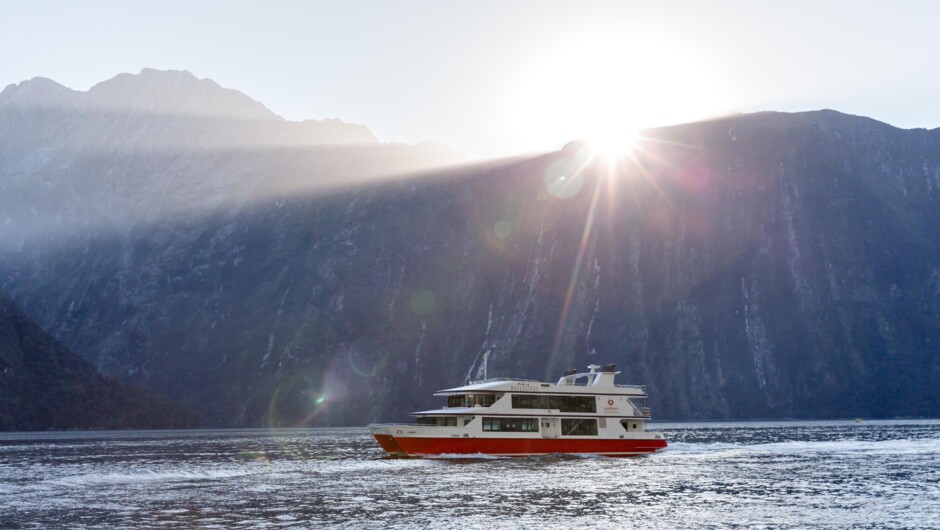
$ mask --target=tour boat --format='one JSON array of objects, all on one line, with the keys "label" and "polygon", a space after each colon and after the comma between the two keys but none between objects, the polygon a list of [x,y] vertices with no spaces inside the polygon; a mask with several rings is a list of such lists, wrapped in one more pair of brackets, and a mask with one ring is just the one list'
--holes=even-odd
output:
[{"label": "tour boat", "polygon": [[642,404],[647,395],[643,386],[614,384],[615,364],[605,366],[589,365],[589,372],[568,371],[555,383],[506,378],[487,379],[464,386],[439,391],[435,396],[447,397],[447,407],[411,413],[418,418],[416,424],[373,424],[368,427],[381,446],[389,454],[411,456],[486,454],[490,455],[525,456],[555,453],[615,456],[630,456],[655,452],[668,446],[662,434],[644,430],[651,411]]}]

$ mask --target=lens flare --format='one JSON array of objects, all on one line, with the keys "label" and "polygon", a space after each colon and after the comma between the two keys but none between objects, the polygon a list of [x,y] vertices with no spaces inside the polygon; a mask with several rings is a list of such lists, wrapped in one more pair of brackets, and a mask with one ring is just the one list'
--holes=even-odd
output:
[{"label": "lens flare", "polygon": [[370,378],[375,377],[384,371],[387,360],[387,355],[381,347],[381,346],[372,341],[364,341],[360,344],[359,342],[343,343],[338,356],[346,358],[349,367],[356,376],[363,378]]},{"label": "lens flare", "polygon": [[510,235],[512,228],[511,223],[505,220],[500,220],[495,224],[494,229],[494,234],[501,239],[504,239]]},{"label": "lens flare", "polygon": [[434,293],[426,289],[418,289],[411,297],[409,301],[409,305],[413,313],[417,315],[425,315],[431,312],[436,307],[436,301]]},{"label": "lens flare", "polygon": [[328,398],[329,392],[320,387],[314,374],[296,373],[281,380],[273,391],[268,405],[267,418],[268,427],[275,429],[279,428],[309,426],[313,420],[329,406]]},{"label": "lens flare", "polygon": [[584,183],[584,170],[594,161],[589,150],[581,149],[572,156],[563,158],[551,164],[545,171],[543,179],[547,191],[555,197],[564,199],[574,197],[581,189]]}]

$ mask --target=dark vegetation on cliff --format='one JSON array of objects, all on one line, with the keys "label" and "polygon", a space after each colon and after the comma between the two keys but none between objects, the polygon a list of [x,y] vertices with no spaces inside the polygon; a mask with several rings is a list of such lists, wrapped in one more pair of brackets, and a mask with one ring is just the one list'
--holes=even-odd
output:
[{"label": "dark vegetation on cliff", "polygon": [[165,399],[145,391],[128,387],[103,376],[87,361],[70,352],[26,317],[9,298],[0,293],[0,430],[133,429],[179,428],[196,427],[201,424],[200,418]]},{"label": "dark vegetation on cliff", "polygon": [[[636,150],[613,169],[574,144],[560,152],[498,162],[433,169],[461,159],[441,146],[380,145],[362,127],[335,122],[287,123],[257,104],[182,73],[147,73],[104,83],[109,99],[130,102],[105,114],[87,95],[49,85],[13,87],[0,100],[0,288],[11,294],[38,323],[110,376],[175,398],[219,426],[363,424],[435,405],[431,392],[479,377],[485,355],[489,374],[552,379],[569,366],[615,362],[625,371],[620,382],[646,383],[658,419],[880,417],[938,415],[940,406],[940,131],[901,130],[873,120],[827,111],[794,114],[760,113],[648,131]],[[166,111],[170,108],[192,109],[205,99],[243,109],[238,121]]]}]

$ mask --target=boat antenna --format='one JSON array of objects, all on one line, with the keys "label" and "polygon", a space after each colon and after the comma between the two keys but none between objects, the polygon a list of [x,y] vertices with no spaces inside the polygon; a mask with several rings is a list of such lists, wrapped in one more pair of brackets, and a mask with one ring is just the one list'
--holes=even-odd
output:
[{"label": "boat antenna", "polygon": [[487,369],[489,350],[488,350],[484,352],[483,365],[483,380],[485,381],[487,378]]}]

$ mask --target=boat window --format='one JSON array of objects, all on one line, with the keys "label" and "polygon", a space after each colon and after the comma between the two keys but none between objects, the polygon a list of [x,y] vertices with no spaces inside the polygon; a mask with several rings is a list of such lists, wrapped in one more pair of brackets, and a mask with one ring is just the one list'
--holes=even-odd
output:
[{"label": "boat window", "polygon": [[597,435],[598,433],[597,421],[593,418],[579,418],[575,419],[561,419],[562,435]]},{"label": "boat window", "polygon": [[633,430],[637,430],[638,425],[636,424],[638,423],[630,423],[630,420],[621,420],[620,422],[624,429],[628,431]]},{"label": "boat window", "polygon": [[526,394],[512,394],[512,407],[522,409],[556,409],[562,412],[580,412],[591,413],[596,412],[596,398],[592,396],[537,395]]},{"label": "boat window", "polygon": [[447,406],[453,408],[472,407],[476,406],[487,407],[492,405],[496,400],[496,394],[459,394],[448,396],[448,402]]},{"label": "boat window", "polygon": [[417,425],[440,426],[457,426],[457,416],[424,416],[417,418]]},{"label": "boat window", "polygon": [[539,432],[539,421],[535,418],[496,418],[484,417],[482,420],[482,431],[507,432]]}]

